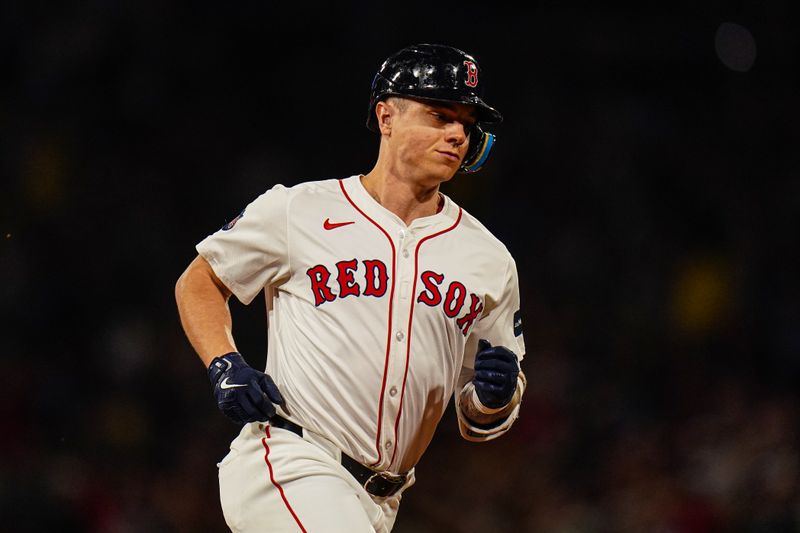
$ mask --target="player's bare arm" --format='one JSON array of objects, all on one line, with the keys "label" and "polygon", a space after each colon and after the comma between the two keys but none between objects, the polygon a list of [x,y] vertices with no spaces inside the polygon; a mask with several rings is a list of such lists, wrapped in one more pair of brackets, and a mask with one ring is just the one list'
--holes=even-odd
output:
[{"label": "player's bare arm", "polygon": [[232,321],[228,301],[232,293],[216,275],[207,261],[198,255],[191,263],[176,282],[175,295],[182,325],[191,344],[207,368],[213,359],[219,355],[237,351],[232,334]]},{"label": "player's bare arm", "polygon": [[216,275],[208,262],[199,255],[189,266],[177,281],[175,294],[182,325],[188,339],[207,368],[219,409],[235,423],[242,423],[267,420],[275,414],[275,404],[282,405],[284,401],[277,387],[268,375],[249,366],[236,349],[232,334],[232,320],[228,302],[232,293]]}]

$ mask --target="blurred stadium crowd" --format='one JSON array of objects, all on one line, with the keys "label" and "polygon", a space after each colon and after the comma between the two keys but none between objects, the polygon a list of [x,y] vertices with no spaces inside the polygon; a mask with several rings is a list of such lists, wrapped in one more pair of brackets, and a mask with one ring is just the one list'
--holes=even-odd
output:
[{"label": "blurred stadium crowd", "polygon": [[[70,7],[8,2],[0,10],[0,141],[0,310],[3,345],[0,459],[0,532],[224,532],[214,468],[237,429],[216,411],[204,371],[181,333],[173,300],[174,281],[195,254],[193,246],[271,184],[350,175],[371,169],[377,141],[363,126],[369,82],[383,57],[411,42],[440,40],[475,53],[487,76],[487,100],[505,114],[496,152],[486,170],[475,176],[457,176],[444,190],[502,238],[516,258],[521,279],[528,387],[519,421],[505,437],[481,446],[461,441],[451,409],[417,471],[418,484],[406,494],[395,532],[683,533],[800,531],[800,412],[800,295],[797,229],[800,225],[798,126],[798,35],[778,9],[715,6],[627,12],[559,8],[545,4],[515,13],[487,11],[479,36],[463,30],[470,12],[483,4],[469,1],[445,29],[438,22],[451,15],[445,7],[428,6],[426,15],[359,2],[346,6],[327,4],[309,15],[284,7],[200,5],[190,11],[157,2],[109,3],[96,1]],[[248,307],[233,305],[239,348],[256,367],[264,362],[263,297]],[[714,40],[722,23],[740,23],[732,38]]]}]

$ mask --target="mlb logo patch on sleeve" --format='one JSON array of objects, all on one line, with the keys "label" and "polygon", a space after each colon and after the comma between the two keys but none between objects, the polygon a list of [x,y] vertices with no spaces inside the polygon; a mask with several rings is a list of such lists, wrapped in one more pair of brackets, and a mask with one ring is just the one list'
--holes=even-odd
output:
[{"label": "mlb logo patch on sleeve", "polygon": [[224,225],[222,226],[221,230],[226,231],[232,229],[238,220],[243,217],[245,210],[243,209],[238,215]]},{"label": "mlb logo patch on sleeve", "polygon": [[515,337],[521,336],[522,332],[522,327],[521,310],[517,310],[514,314],[513,323],[513,328]]}]

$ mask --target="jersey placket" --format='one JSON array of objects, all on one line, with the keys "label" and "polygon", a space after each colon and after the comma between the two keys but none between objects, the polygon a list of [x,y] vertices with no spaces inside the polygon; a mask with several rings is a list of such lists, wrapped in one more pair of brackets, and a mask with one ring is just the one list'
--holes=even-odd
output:
[{"label": "jersey placket", "polygon": [[383,407],[383,426],[381,430],[382,455],[381,467],[389,467],[395,454],[399,439],[399,416],[402,405],[405,379],[409,353],[408,339],[409,315],[413,299],[410,293],[414,272],[413,256],[414,236],[407,228],[395,227],[393,237],[397,251],[395,269],[398,291],[392,308],[393,320],[392,344],[389,351],[390,357],[386,380],[386,394]]}]

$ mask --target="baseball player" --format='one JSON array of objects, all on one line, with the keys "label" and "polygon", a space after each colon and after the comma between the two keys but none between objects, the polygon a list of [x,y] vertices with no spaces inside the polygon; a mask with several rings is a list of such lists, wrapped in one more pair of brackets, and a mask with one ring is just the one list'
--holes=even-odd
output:
[{"label": "baseball player", "polygon": [[[207,369],[219,409],[235,422],[244,424],[218,468],[223,515],[231,530],[249,532],[389,532],[392,528],[403,491],[414,483],[414,467],[429,444],[452,396],[462,436],[471,441],[489,441],[507,432],[517,417],[526,380],[518,365],[524,354],[516,264],[504,245],[477,220],[438,189],[458,172],[474,173],[485,163],[495,138],[483,128],[503,120],[499,112],[482,101],[482,72],[473,56],[444,45],[421,44],[405,48],[384,61],[372,83],[367,126],[381,135],[377,163],[369,173],[290,186],[276,185],[253,201],[233,220],[197,245],[198,256],[177,281],[176,297],[183,328]],[[268,352],[265,372],[250,367],[234,343],[228,300],[232,294],[248,305],[262,289],[267,292]]]}]

